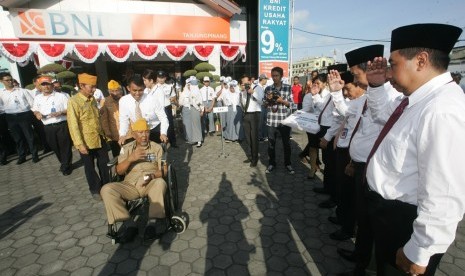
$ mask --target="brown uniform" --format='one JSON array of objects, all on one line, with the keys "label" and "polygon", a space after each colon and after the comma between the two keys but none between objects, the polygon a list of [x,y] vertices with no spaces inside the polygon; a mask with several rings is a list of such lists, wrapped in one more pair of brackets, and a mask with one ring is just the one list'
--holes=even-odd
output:
[{"label": "brown uniform", "polygon": [[[144,182],[144,176],[161,170],[161,161],[163,150],[160,145],[150,141],[146,149],[147,153],[154,154],[155,157],[153,161],[143,161],[133,162],[128,169],[124,181],[111,183],[104,185],[101,190],[101,194],[106,210],[109,224],[113,224],[118,221],[124,221],[130,218],[130,214],[126,208],[126,201],[134,200],[142,197],[147,196],[149,200],[149,218],[165,218],[164,201],[164,195],[166,188],[166,182],[161,178],[152,179],[146,186],[136,185],[139,182]],[[136,140],[124,145],[118,158],[118,162],[122,162],[128,158],[136,148]]]}]

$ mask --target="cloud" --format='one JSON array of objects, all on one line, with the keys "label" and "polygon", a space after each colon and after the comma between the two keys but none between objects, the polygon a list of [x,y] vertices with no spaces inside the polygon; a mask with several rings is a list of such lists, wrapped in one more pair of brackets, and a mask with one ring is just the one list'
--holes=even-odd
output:
[{"label": "cloud", "polygon": [[297,25],[301,25],[300,23],[304,21],[307,21],[310,16],[310,12],[308,10],[302,9],[303,10],[298,10],[294,12],[294,24]]}]

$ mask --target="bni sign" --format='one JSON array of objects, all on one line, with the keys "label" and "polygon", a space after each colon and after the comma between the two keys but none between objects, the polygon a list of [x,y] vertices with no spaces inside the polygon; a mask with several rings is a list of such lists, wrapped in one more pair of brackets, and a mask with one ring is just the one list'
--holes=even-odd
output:
[{"label": "bni sign", "polygon": [[289,58],[289,32],[290,20],[289,16],[290,2],[289,0],[259,0],[259,20],[258,24],[259,42],[259,73],[265,73],[269,75],[272,68],[278,66],[283,68],[284,72],[284,76],[288,76]]}]

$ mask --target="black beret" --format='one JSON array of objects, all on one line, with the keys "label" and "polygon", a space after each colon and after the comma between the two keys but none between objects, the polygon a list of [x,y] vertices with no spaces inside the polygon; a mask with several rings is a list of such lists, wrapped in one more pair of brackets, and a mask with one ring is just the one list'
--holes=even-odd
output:
[{"label": "black beret", "polygon": [[455,26],[443,24],[427,23],[429,24],[414,24],[400,27],[392,31],[391,40],[391,52],[401,49],[419,47],[439,50],[449,54],[462,32],[461,28]]},{"label": "black beret", "polygon": [[361,64],[366,62],[371,61],[376,57],[382,57],[384,54],[384,45],[378,44],[374,45],[372,45],[359,48],[346,53],[345,56],[348,63],[350,67]]},{"label": "black beret", "polygon": [[328,74],[330,70],[336,70],[341,73],[347,71],[347,64],[343,63],[345,64],[337,64],[331,65],[327,67],[328,72]]},{"label": "black beret", "polygon": [[160,70],[157,72],[157,76],[160,77],[166,77],[166,72],[162,70]]},{"label": "black beret", "polygon": [[353,74],[349,71],[346,71],[341,74],[341,79],[346,83],[344,84],[348,84],[354,82],[354,78]]}]

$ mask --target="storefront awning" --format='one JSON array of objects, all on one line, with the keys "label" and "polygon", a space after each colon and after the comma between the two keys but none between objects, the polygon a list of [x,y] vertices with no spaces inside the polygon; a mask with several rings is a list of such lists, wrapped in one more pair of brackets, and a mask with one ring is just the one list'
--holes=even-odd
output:
[{"label": "storefront awning", "polygon": [[211,56],[219,53],[224,60],[231,61],[240,57],[244,62],[246,58],[245,44],[186,44],[164,43],[140,43],[134,42],[128,43],[100,42],[96,43],[72,42],[30,41],[20,41],[0,41],[0,53],[11,61],[16,62],[23,63],[33,58],[33,54],[41,53],[48,60],[52,62],[61,60],[68,55],[73,53],[82,61],[86,63],[94,63],[100,55],[106,55],[116,62],[125,62],[133,55],[137,55],[141,58],[147,60],[153,60],[160,55],[165,55],[175,61],[179,61],[188,55],[195,55],[199,60],[208,61]]}]

